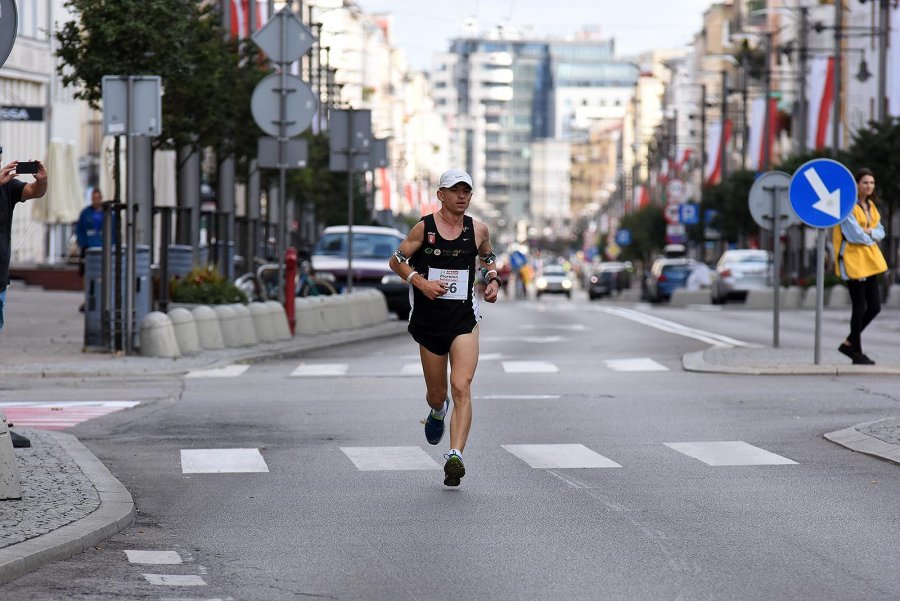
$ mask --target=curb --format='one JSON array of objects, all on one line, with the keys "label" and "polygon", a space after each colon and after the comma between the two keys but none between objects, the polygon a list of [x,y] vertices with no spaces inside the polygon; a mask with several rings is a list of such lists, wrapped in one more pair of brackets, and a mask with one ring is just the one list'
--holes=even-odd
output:
[{"label": "curb", "polygon": [[685,371],[742,375],[823,375],[830,376],[853,375],[900,375],[900,367],[879,365],[873,366],[854,365],[814,364],[787,364],[777,367],[726,364],[720,363],[711,363],[706,360],[706,351],[697,351],[683,355],[682,360],[682,366]]},{"label": "curb", "polygon": [[900,447],[881,440],[858,431],[859,427],[869,426],[888,420],[884,419],[863,423],[847,428],[822,435],[828,440],[857,452],[878,457],[885,460],[900,464]]},{"label": "curb", "polygon": [[0,584],[22,576],[48,563],[68,558],[102,542],[121,531],[132,523],[136,515],[134,503],[130,493],[84,445],[71,435],[59,432],[49,432],[74,461],[97,490],[100,498],[100,506],[91,514],[53,531],[4,548],[0,550]]}]

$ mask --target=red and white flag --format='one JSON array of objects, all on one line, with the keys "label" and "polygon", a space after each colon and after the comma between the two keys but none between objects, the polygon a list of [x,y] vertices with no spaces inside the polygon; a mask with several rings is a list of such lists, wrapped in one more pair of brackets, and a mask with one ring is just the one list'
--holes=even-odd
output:
[{"label": "red and white flag", "polygon": [[830,144],[832,128],[832,112],[834,101],[834,58],[830,56],[814,56],[809,59],[809,72],[807,81],[808,101],[807,130],[807,148],[818,150]]},{"label": "red and white flag", "polygon": [[721,178],[722,166],[721,162],[722,156],[721,150],[723,141],[726,149],[731,136],[732,123],[729,119],[725,121],[724,137],[721,121],[711,123],[707,130],[707,140],[706,144],[707,152],[707,161],[704,170],[704,181],[709,185],[713,185],[718,184]]},{"label": "red and white flag", "polygon": [[765,99],[761,97],[753,100],[751,107],[750,134],[748,153],[748,168],[754,170],[765,168],[766,144],[766,129],[768,129],[768,154],[771,164],[775,130],[777,102],[774,98],[769,98],[769,106],[768,119],[766,119],[766,106]]},{"label": "red and white flag", "polygon": [[[246,38],[255,33],[250,31],[249,21],[251,0],[228,0],[231,4],[231,31],[232,37],[241,38]],[[268,15],[268,3],[263,0],[253,0],[256,12],[256,27],[258,31],[267,21]]]}]

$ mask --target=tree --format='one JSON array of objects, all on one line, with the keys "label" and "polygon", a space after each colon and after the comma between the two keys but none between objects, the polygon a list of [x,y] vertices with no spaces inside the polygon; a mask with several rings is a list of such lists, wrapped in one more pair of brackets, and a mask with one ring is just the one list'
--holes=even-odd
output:
[{"label": "tree", "polygon": [[238,43],[227,40],[214,7],[198,0],[118,0],[114,2],[99,2],[95,0],[67,0],[66,6],[77,17],[57,32],[59,66],[57,70],[66,86],[76,86],[75,97],[86,101],[94,108],[99,108],[102,97],[102,77],[106,75],[160,75],[164,84],[162,134],[154,143],[156,147],[176,147],[196,141],[201,146],[211,146],[228,153],[255,154],[256,139],[260,133],[249,116],[249,102],[253,87],[266,71],[259,63],[258,54],[249,42]]},{"label": "tree", "polygon": [[655,253],[664,247],[666,225],[662,206],[648,205],[635,212],[625,215],[620,222],[620,229],[631,230],[631,243],[622,250],[622,260],[640,260],[648,264]]},{"label": "tree", "polygon": [[704,193],[701,208],[704,212],[709,209],[714,210],[716,215],[712,223],[708,225],[719,230],[723,238],[730,242],[743,244],[747,237],[757,235],[758,227],[755,223],[749,210],[749,192],[756,178],[755,171],[740,170],[731,173],[718,185],[707,188]]}]

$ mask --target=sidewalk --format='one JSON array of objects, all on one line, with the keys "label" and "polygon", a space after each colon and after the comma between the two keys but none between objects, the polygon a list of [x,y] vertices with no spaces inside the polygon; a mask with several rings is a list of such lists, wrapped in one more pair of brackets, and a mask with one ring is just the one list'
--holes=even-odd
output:
[{"label": "sidewalk", "polygon": [[[0,501],[0,583],[14,579],[49,562],[69,557],[114,535],[134,521],[134,504],[130,494],[83,445],[67,433],[14,429],[32,439],[31,449],[15,449],[23,490],[23,500]],[[14,378],[119,377],[174,375],[241,362],[294,356],[309,350],[404,333],[406,323],[394,320],[376,326],[244,348],[202,352],[198,355],[176,359],[147,358],[82,352],[83,315],[77,311],[83,295],[76,292],[47,291],[14,283],[9,290],[5,325],[0,334],[0,382],[14,382]],[[823,351],[821,365],[814,365],[812,349],[714,347],[682,357],[685,371],[754,375],[900,375],[900,365],[852,366],[836,351]],[[900,418],[893,417],[824,435],[830,440],[849,448],[900,463]],[[0,386],[0,401],[12,397]]]}]

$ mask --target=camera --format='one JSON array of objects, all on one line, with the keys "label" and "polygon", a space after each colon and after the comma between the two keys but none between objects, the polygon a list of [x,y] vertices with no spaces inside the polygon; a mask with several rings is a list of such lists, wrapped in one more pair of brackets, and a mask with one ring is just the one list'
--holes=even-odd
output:
[{"label": "camera", "polygon": [[38,161],[18,161],[16,168],[16,174],[38,174]]}]

